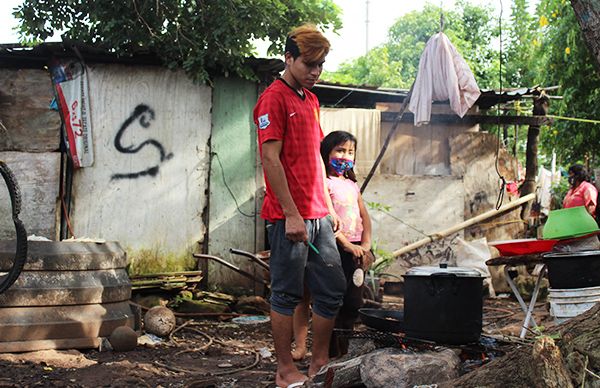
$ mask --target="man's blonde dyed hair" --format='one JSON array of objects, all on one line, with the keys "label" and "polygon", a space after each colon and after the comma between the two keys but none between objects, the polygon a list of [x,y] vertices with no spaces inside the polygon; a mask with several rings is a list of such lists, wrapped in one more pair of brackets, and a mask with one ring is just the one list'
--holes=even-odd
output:
[{"label": "man's blonde dyed hair", "polygon": [[323,60],[329,52],[330,48],[330,43],[326,37],[312,24],[305,24],[292,30],[288,35],[286,43],[286,52],[290,52],[295,59],[300,55],[308,62],[317,62]]}]

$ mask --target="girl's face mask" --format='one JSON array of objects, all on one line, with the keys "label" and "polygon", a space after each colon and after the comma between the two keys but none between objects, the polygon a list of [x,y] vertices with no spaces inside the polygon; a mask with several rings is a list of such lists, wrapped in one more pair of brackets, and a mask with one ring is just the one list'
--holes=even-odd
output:
[{"label": "girl's face mask", "polygon": [[340,158],[330,158],[329,164],[338,176],[342,175],[347,171],[353,168],[354,164],[354,161],[350,159]]}]

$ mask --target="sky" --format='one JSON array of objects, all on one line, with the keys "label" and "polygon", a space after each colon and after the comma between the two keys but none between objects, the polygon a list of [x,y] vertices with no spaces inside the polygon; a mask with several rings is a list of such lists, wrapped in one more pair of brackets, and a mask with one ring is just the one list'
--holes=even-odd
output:
[{"label": "sky", "polygon": [[[437,5],[449,10],[454,6],[454,0],[335,0],[342,11],[343,28],[337,33],[327,32],[326,35],[331,42],[332,49],[326,60],[325,70],[333,71],[343,62],[364,55],[368,48],[373,48],[385,42],[387,38],[387,33],[389,29],[398,18],[409,12],[422,9],[427,2]],[[22,3],[22,0],[0,0],[0,43],[14,43],[18,41],[17,34],[11,29],[18,24],[12,15],[12,8]],[[509,12],[510,0],[468,0],[473,4],[490,4],[498,10],[502,1],[505,15]],[[265,48],[258,46],[259,56],[265,56]],[[51,39],[57,42],[60,38]]]}]

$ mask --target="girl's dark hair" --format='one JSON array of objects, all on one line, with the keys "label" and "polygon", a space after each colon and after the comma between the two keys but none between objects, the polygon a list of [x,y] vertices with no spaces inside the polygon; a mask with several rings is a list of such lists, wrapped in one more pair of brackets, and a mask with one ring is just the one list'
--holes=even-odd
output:
[{"label": "girl's dark hair", "polygon": [[[322,140],[320,148],[320,152],[324,163],[326,168],[326,172],[327,176],[330,176],[329,155],[334,148],[335,147],[348,141],[354,142],[356,151],[357,145],[357,140],[355,136],[348,132],[342,131],[335,131],[330,133]],[[351,169],[344,173],[345,177],[355,182],[357,181],[355,173],[353,169]],[[356,152],[355,154],[355,161],[356,159]]]},{"label": "girl's dark hair", "polygon": [[590,181],[590,177],[585,167],[581,164],[575,164],[571,166],[570,166],[568,170],[569,173],[573,173],[575,183],[578,184],[584,181]]}]

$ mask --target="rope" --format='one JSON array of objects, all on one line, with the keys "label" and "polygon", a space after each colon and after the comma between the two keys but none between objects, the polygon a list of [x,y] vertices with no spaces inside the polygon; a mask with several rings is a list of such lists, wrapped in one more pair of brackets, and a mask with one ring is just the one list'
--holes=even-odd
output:
[{"label": "rope", "polygon": [[577,118],[563,116],[553,115],[546,115],[546,117],[552,118],[560,120],[564,120],[571,121],[587,123],[596,124],[600,124],[600,120]]},{"label": "rope", "polygon": [[[501,207],[503,202],[506,185],[506,180],[502,174],[500,173],[498,164],[499,162],[500,140],[500,102],[498,102],[497,109],[497,126],[498,130],[497,139],[497,143],[495,161],[495,169],[498,176],[501,181],[501,185],[495,207],[496,211]],[[501,94],[503,89],[502,78],[502,66],[503,62],[502,41],[502,19],[503,9],[502,0],[500,0],[499,30],[499,79],[500,92]]]}]

